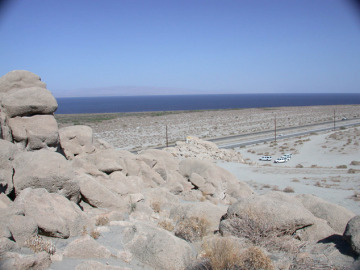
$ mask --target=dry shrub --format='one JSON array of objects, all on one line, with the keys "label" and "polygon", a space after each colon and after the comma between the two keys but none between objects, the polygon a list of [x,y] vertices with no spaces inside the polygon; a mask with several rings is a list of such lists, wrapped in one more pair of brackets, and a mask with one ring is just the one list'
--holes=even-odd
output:
[{"label": "dry shrub", "polygon": [[352,165],[356,166],[360,165],[360,161],[351,161],[350,165]]},{"label": "dry shrub", "polygon": [[230,238],[225,238],[219,237],[204,243],[203,248],[205,253],[204,256],[208,261],[210,266],[205,269],[220,270],[253,270],[262,269],[271,270],[275,269],[270,258],[258,247],[251,247],[242,252],[241,251],[239,246],[235,240]]},{"label": "dry shrub", "polygon": [[347,165],[339,165],[335,167],[338,169],[346,169],[347,167]]},{"label": "dry shrub", "polygon": [[296,168],[302,168],[305,167],[301,164],[298,164],[297,163]]},{"label": "dry shrub", "polygon": [[289,186],[285,187],[283,190],[283,192],[288,193],[294,193],[295,192],[293,188]]},{"label": "dry shrub", "polygon": [[96,220],[95,225],[98,226],[103,226],[108,225],[110,221],[109,218],[103,215],[101,216],[99,216]]},{"label": "dry shrub", "polygon": [[161,210],[161,203],[158,201],[154,201],[152,202],[151,203],[151,208],[155,211],[153,212],[159,213]]},{"label": "dry shrub", "polygon": [[221,270],[225,269],[227,270],[234,269],[239,264],[240,260],[239,252],[239,248],[237,244],[234,239],[228,238],[218,237],[207,241],[203,245],[204,253],[204,257],[208,260],[210,265],[210,269],[215,270]]},{"label": "dry shrub", "polygon": [[300,180],[296,178],[295,178],[291,181],[294,182],[300,182]]},{"label": "dry shrub", "polygon": [[346,172],[350,174],[354,174],[358,171],[354,169],[350,169]]},{"label": "dry shrub", "polygon": [[90,232],[90,236],[94,239],[98,239],[100,236],[101,235],[99,231],[95,230],[93,230]]},{"label": "dry shrub", "polygon": [[272,188],[273,191],[280,191],[279,187],[276,185],[275,184]]},{"label": "dry shrub", "polygon": [[209,221],[206,218],[202,217],[189,217],[191,218],[186,218],[177,223],[175,234],[176,236],[181,238],[187,241],[192,242],[199,240],[200,240],[208,233],[210,225]]},{"label": "dry shrub", "polygon": [[52,255],[56,252],[56,248],[54,244],[51,241],[43,239],[41,236],[37,235],[34,235],[30,237],[25,241],[25,246],[26,246],[31,249],[35,253],[44,251],[51,255]]},{"label": "dry shrub", "polygon": [[159,222],[158,225],[164,229],[171,232],[174,230],[174,226],[170,220],[163,220]]},{"label": "dry shrub", "polygon": [[271,260],[259,247],[254,246],[249,248],[244,252],[240,255],[240,264],[239,262],[240,269],[252,270],[263,269],[269,270],[273,270],[275,269]]}]

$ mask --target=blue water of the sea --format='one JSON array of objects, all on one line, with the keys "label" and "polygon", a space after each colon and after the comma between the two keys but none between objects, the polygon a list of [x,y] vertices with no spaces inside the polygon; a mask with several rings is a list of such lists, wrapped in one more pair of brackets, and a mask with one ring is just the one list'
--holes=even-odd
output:
[{"label": "blue water of the sea", "polygon": [[89,97],[67,98],[56,98],[59,106],[55,114],[103,113],[128,112],[161,111],[190,110],[225,109],[248,108],[295,106],[335,105],[360,104],[360,92],[353,94],[249,94],[205,95],[179,95],[157,96],[130,96],[108,97]]}]

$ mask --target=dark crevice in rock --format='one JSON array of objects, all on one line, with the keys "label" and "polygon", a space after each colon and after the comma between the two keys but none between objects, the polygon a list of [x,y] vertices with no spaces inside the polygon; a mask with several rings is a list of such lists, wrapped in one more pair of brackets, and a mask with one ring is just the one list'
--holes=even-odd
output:
[{"label": "dark crevice in rock", "polygon": [[87,198],[82,195],[84,194],[81,194],[81,200],[93,207],[96,208],[97,208],[97,207],[89,202]]},{"label": "dark crevice in rock", "polygon": [[13,190],[7,195],[10,200],[14,201],[16,199],[16,195],[15,188],[13,188]]},{"label": "dark crevice in rock", "polygon": [[355,259],[359,257],[352,249],[351,246],[342,235],[332,234],[334,235],[328,236],[328,237],[318,241],[317,243],[319,243],[326,244],[331,243],[335,244],[335,246],[339,251],[341,253],[344,255],[352,257]]}]

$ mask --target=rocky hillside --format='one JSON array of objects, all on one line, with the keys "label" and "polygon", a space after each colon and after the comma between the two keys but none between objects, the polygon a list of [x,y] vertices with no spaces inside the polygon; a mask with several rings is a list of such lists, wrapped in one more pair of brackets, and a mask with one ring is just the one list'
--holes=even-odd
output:
[{"label": "rocky hillside", "polygon": [[86,126],[72,126],[59,129],[53,114],[57,108],[57,102],[37,75],[27,71],[13,71],[0,78],[0,120],[1,128],[0,151],[0,269],[218,269],[354,269],[359,265],[356,260],[360,250],[359,217],[346,209],[309,195],[293,196],[280,192],[273,192],[263,195],[256,195],[248,185],[213,163],[213,159],[242,160],[238,154],[217,149],[215,145],[197,140],[188,144],[165,150],[148,150],[135,154],[122,150],[116,150],[103,140],[93,140],[92,129]]}]

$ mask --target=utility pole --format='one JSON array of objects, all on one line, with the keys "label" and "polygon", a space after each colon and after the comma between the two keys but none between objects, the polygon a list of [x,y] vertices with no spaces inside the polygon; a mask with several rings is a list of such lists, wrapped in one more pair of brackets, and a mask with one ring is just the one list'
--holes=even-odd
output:
[{"label": "utility pole", "polygon": [[168,127],[166,124],[166,147],[168,147]]},{"label": "utility pole", "polygon": [[334,130],[335,132],[335,108],[334,110],[334,114],[333,118]]},{"label": "utility pole", "polygon": [[274,124],[274,133],[275,133],[274,135],[275,139],[275,143],[276,141],[276,115],[275,113]]}]

